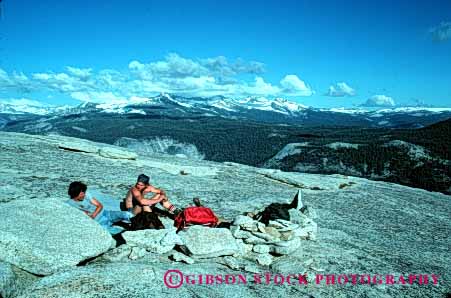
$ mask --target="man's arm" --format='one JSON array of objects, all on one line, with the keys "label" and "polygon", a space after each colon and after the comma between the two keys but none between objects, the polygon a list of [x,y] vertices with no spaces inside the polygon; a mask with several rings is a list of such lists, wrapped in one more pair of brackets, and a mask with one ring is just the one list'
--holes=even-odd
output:
[{"label": "man's arm", "polygon": [[151,199],[145,199],[141,193],[137,190],[133,190],[133,195],[135,198],[140,204],[140,205],[149,206],[154,205],[158,203],[163,200],[164,196],[159,194],[157,194]]},{"label": "man's arm", "polygon": [[94,218],[100,213],[103,208],[103,206],[99,201],[94,198],[92,198],[90,202],[94,205],[96,206],[96,210],[90,215],[89,215],[92,219],[96,219]]},{"label": "man's arm", "polygon": [[144,190],[143,192],[146,193],[152,192],[158,194],[164,194],[164,191],[161,189],[155,187],[151,185],[148,185]]}]

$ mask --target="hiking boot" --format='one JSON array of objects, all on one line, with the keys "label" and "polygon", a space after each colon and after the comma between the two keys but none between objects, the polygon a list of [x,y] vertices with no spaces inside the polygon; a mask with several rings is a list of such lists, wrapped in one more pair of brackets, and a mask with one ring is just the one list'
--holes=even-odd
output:
[{"label": "hiking boot", "polygon": [[173,211],[173,215],[176,216],[183,211],[182,209],[178,208],[177,208]]},{"label": "hiking boot", "polygon": [[199,198],[195,198],[194,197],[193,202],[196,207],[201,207],[202,205]]}]

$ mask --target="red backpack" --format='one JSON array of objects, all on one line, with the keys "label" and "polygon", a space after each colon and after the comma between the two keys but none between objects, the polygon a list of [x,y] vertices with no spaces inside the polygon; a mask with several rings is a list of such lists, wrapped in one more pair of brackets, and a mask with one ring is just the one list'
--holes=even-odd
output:
[{"label": "red backpack", "polygon": [[204,207],[187,207],[180,213],[176,217],[174,222],[174,226],[177,227],[177,232],[191,225],[202,225],[211,227],[215,227],[218,223],[218,219],[210,208]]}]

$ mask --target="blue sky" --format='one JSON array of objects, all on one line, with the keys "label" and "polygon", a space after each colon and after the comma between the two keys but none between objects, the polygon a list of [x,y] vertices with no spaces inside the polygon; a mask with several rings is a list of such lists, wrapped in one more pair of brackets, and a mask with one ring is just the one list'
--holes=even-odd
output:
[{"label": "blue sky", "polygon": [[306,105],[317,107],[392,106],[421,104],[451,107],[451,1],[216,1],[43,1],[3,0],[0,24],[0,102],[37,101],[49,104],[76,104],[82,101],[106,102],[154,95],[163,92],[175,93],[190,96],[211,96],[219,94],[232,97],[258,96],[287,98]]}]

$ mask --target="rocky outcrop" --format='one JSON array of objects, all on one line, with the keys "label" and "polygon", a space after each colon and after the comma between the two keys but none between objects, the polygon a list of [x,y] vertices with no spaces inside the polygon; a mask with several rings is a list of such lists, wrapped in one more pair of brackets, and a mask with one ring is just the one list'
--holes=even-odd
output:
[{"label": "rocky outcrop", "polygon": [[[75,139],[6,133],[0,133],[0,224],[3,229],[0,233],[1,259],[13,268],[16,284],[29,286],[4,298],[47,297],[137,297],[177,295],[183,297],[291,297],[310,296],[319,297],[442,297],[449,288],[449,282],[442,278],[439,286],[332,286],[312,285],[306,286],[246,285],[228,286],[184,285],[178,289],[169,289],[164,285],[163,276],[167,270],[177,268],[185,274],[247,274],[248,278],[255,274],[305,274],[310,277],[316,274],[343,273],[432,272],[441,276],[449,276],[451,272],[448,250],[450,239],[444,236],[451,228],[451,205],[448,196],[393,184],[340,175],[317,175],[260,169],[233,163],[219,163],[181,159],[171,156],[140,156],[136,160],[103,158],[96,153],[86,153],[58,149],[57,143],[83,142]],[[82,213],[71,214],[66,207],[63,212],[46,201],[51,197],[66,198],[68,183],[77,180],[86,182],[91,190],[98,189],[109,196],[116,207],[141,172],[151,175],[153,184],[164,189],[176,207],[186,207],[196,195],[219,216],[233,223],[226,241],[237,245],[232,254],[224,254],[219,246],[215,250],[219,255],[206,258],[189,257],[162,235],[155,236],[159,241],[142,236],[133,236],[135,243],[112,248],[92,259],[86,259],[86,253],[99,243],[99,235],[91,231],[99,226]],[[288,209],[288,220],[272,220],[265,225],[244,214],[248,212],[255,214],[272,203],[289,204],[298,188],[302,188],[305,207],[302,212],[296,208]],[[49,263],[52,275],[29,278],[17,271],[15,264],[29,264],[29,271]],[[213,248],[218,236],[211,236],[196,243],[202,256],[209,244]],[[165,228],[173,227],[173,221],[162,217]],[[11,281],[11,271],[7,268],[4,280]],[[22,212],[8,207],[18,203]],[[84,266],[73,267],[82,258]],[[55,251],[66,252],[62,257],[56,255]],[[103,144],[91,143],[94,147],[101,148]],[[37,253],[28,256],[27,251]],[[16,218],[5,218],[5,214]],[[23,262],[16,262],[20,256]]]},{"label": "rocky outcrop", "polygon": [[101,145],[97,143],[86,140],[63,136],[57,136],[54,135],[46,137],[46,141],[53,143],[58,148],[64,150],[75,152],[85,153],[99,155],[106,158],[117,159],[127,159],[134,160],[138,157],[136,153],[125,149],[111,146],[104,144]]},{"label": "rocky outcrop", "polygon": [[155,230],[150,230],[128,231],[122,234],[128,245],[132,247],[136,247],[143,248],[149,252],[160,253],[162,254],[171,251],[175,245],[182,245],[183,241],[180,236],[176,234],[176,229],[172,227],[167,229]]},{"label": "rocky outcrop", "polygon": [[15,290],[15,283],[16,277],[13,271],[12,266],[12,265],[8,263],[0,262],[0,296],[5,298],[10,297]]},{"label": "rocky outcrop", "polygon": [[221,228],[212,228],[201,226],[190,226],[187,230],[179,232],[180,237],[182,238],[185,245],[192,254],[192,258],[211,258],[229,255],[233,255],[239,252],[239,248],[235,239],[231,234],[230,230]]},{"label": "rocky outcrop", "polygon": [[124,149],[120,149],[109,147],[103,147],[99,149],[98,154],[103,157],[114,159],[129,159],[134,160],[137,158],[137,154],[133,152],[122,150]]},{"label": "rocky outcrop", "polygon": [[[19,296],[16,298],[34,298],[51,297],[56,298],[79,297],[87,298],[110,297],[128,297],[132,298],[149,297],[164,297],[173,296],[186,298],[191,297],[259,297],[253,290],[242,284],[228,285],[206,285],[205,281],[201,284],[190,284],[186,282],[178,288],[168,288],[163,280],[167,271],[157,264],[116,263],[112,264],[92,265],[78,268],[41,279],[30,288],[28,293]],[[178,269],[186,276],[198,274],[205,271],[217,274],[233,274],[233,272],[226,271],[217,264],[204,264],[202,265],[178,265]],[[180,281],[175,273],[174,283]],[[279,295],[284,292],[276,289]]]},{"label": "rocky outcrop", "polygon": [[236,217],[230,229],[234,237],[242,241],[240,245],[242,247],[240,255],[246,259],[251,260],[262,266],[267,266],[271,265],[273,261],[284,255],[289,255],[302,248],[302,240],[315,240],[318,232],[317,225],[308,215],[307,210],[310,209],[310,214],[314,213],[312,208],[305,207],[302,211],[295,209],[288,210],[290,217],[289,221],[281,219],[270,220],[267,226],[261,222],[254,220],[250,217],[241,215]]},{"label": "rocky outcrop", "polygon": [[14,297],[22,293],[26,293],[28,287],[34,283],[39,278],[10,264],[5,262],[0,262],[0,297],[5,298],[9,298]]},{"label": "rocky outcrop", "polygon": [[114,246],[114,241],[111,237],[101,226],[81,212],[56,199],[48,199],[41,201],[16,200],[12,202],[0,204],[0,260],[13,264],[19,268],[38,275],[49,275],[76,265],[84,260],[100,255]]}]

